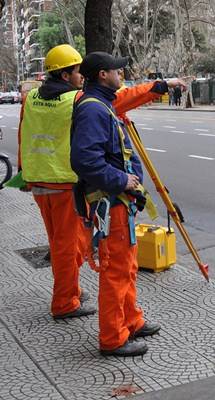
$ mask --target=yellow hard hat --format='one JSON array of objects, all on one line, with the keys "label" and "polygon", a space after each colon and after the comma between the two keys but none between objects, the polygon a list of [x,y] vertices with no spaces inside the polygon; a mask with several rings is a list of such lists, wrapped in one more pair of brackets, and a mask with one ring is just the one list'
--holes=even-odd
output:
[{"label": "yellow hard hat", "polygon": [[45,61],[45,66],[46,70],[50,72],[78,64],[82,63],[82,58],[80,54],[71,46],[68,44],[63,44],[55,47],[50,50],[49,51],[46,56]]}]

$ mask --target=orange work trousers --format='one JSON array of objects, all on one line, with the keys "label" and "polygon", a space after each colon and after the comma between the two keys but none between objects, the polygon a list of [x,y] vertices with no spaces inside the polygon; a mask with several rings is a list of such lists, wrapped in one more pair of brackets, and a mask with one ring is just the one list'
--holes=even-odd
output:
[{"label": "orange work trousers", "polygon": [[111,208],[110,214],[111,218],[109,237],[99,241],[99,259],[100,263],[99,284],[99,336],[100,348],[106,350],[111,350],[121,346],[126,342],[130,335],[143,326],[144,322],[143,311],[136,306],[136,279],[138,266],[137,263],[137,245],[131,245],[130,241],[128,221],[128,213],[125,205],[121,204]]},{"label": "orange work trousers", "polygon": [[48,237],[50,248],[52,269],[54,280],[53,294],[51,306],[51,311],[53,315],[61,315],[75,310],[81,305],[79,300],[81,291],[79,285],[79,267],[82,263],[84,258],[83,252],[85,247],[81,241],[85,242],[83,224],[81,219],[76,212],[74,202],[72,190],[67,190],[57,193],[41,195],[34,195],[34,198],[38,205],[45,225]]}]

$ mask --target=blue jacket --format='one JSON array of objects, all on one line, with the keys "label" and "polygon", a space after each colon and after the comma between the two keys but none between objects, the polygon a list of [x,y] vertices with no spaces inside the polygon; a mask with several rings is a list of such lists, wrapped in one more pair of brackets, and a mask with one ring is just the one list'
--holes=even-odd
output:
[{"label": "blue jacket", "polygon": [[[99,189],[107,192],[111,194],[118,194],[125,190],[127,182],[127,175],[125,171],[119,136],[114,118],[110,114],[102,104],[92,102],[81,104],[83,100],[89,97],[94,97],[102,101],[110,108],[112,108],[111,104],[115,97],[114,90],[99,85],[93,86],[88,84],[84,94],[76,105],[74,110],[71,143],[71,165],[73,169],[79,176],[84,181],[95,189]],[[133,173],[137,175],[142,183],[143,175],[140,161],[133,151],[131,159],[132,163]],[[124,130],[125,138],[125,148],[131,148],[131,144],[125,129]]]}]

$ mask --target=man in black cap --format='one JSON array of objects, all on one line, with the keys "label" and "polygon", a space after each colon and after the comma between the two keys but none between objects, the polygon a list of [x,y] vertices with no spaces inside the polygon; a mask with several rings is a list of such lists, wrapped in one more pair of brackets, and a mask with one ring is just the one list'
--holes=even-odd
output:
[{"label": "man in black cap", "polygon": [[115,93],[121,86],[119,71],[126,66],[128,58],[116,58],[104,52],[95,52],[86,56],[81,65],[80,70],[86,81],[85,93],[77,104],[74,115],[72,139],[71,164],[81,180],[85,182],[87,192],[96,194],[98,200],[99,192],[104,205],[110,202],[110,227],[109,234],[103,236],[99,242],[99,260],[100,264],[99,285],[99,337],[101,354],[106,355],[128,356],[143,355],[147,350],[147,346],[143,339],[139,341],[133,340],[139,337],[144,337],[159,332],[160,324],[146,322],[141,309],[136,306],[136,276],[138,267],[136,258],[137,250],[134,228],[134,217],[137,210],[135,196],[136,192],[140,193],[140,187],[143,177],[141,162],[133,151],[124,125],[117,118],[112,107],[112,102],[116,98]]}]

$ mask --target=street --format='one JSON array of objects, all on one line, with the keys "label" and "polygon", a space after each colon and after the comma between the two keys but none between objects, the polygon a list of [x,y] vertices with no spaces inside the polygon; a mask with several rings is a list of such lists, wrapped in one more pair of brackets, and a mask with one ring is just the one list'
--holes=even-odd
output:
[{"label": "street", "polygon": [[[134,121],[143,141],[145,147],[165,186],[169,189],[171,197],[174,201],[180,205],[187,223],[191,226],[209,233],[214,233],[215,229],[215,217],[214,212],[215,200],[215,132],[214,128],[215,114],[203,112],[163,111],[142,109],[130,112],[130,116]],[[153,187],[150,182],[147,186]]]},{"label": "street", "polygon": [[17,159],[17,136],[19,119],[20,109],[20,104],[4,104],[0,106],[0,127],[3,133],[3,139],[0,143],[0,151],[8,154],[13,165],[16,165]]},{"label": "street", "polygon": [[[215,116],[214,112],[152,110],[143,107],[128,113],[135,123],[151,160],[160,176],[161,180],[168,189],[172,200],[180,206],[185,219],[185,225],[188,230],[195,245],[202,254],[204,261],[209,263],[214,274],[215,268],[214,254],[215,238],[215,215],[214,211],[215,201],[215,132],[214,128]],[[20,105],[0,105],[0,123],[3,133],[3,140],[1,144],[1,151],[8,154],[14,166],[16,165],[17,143],[17,135],[20,109]],[[145,170],[145,185],[152,195],[158,206],[159,213],[162,218],[162,223],[166,224],[166,210]],[[182,263],[193,261],[185,256],[189,253],[181,237],[177,234],[177,252],[184,256]]]}]

